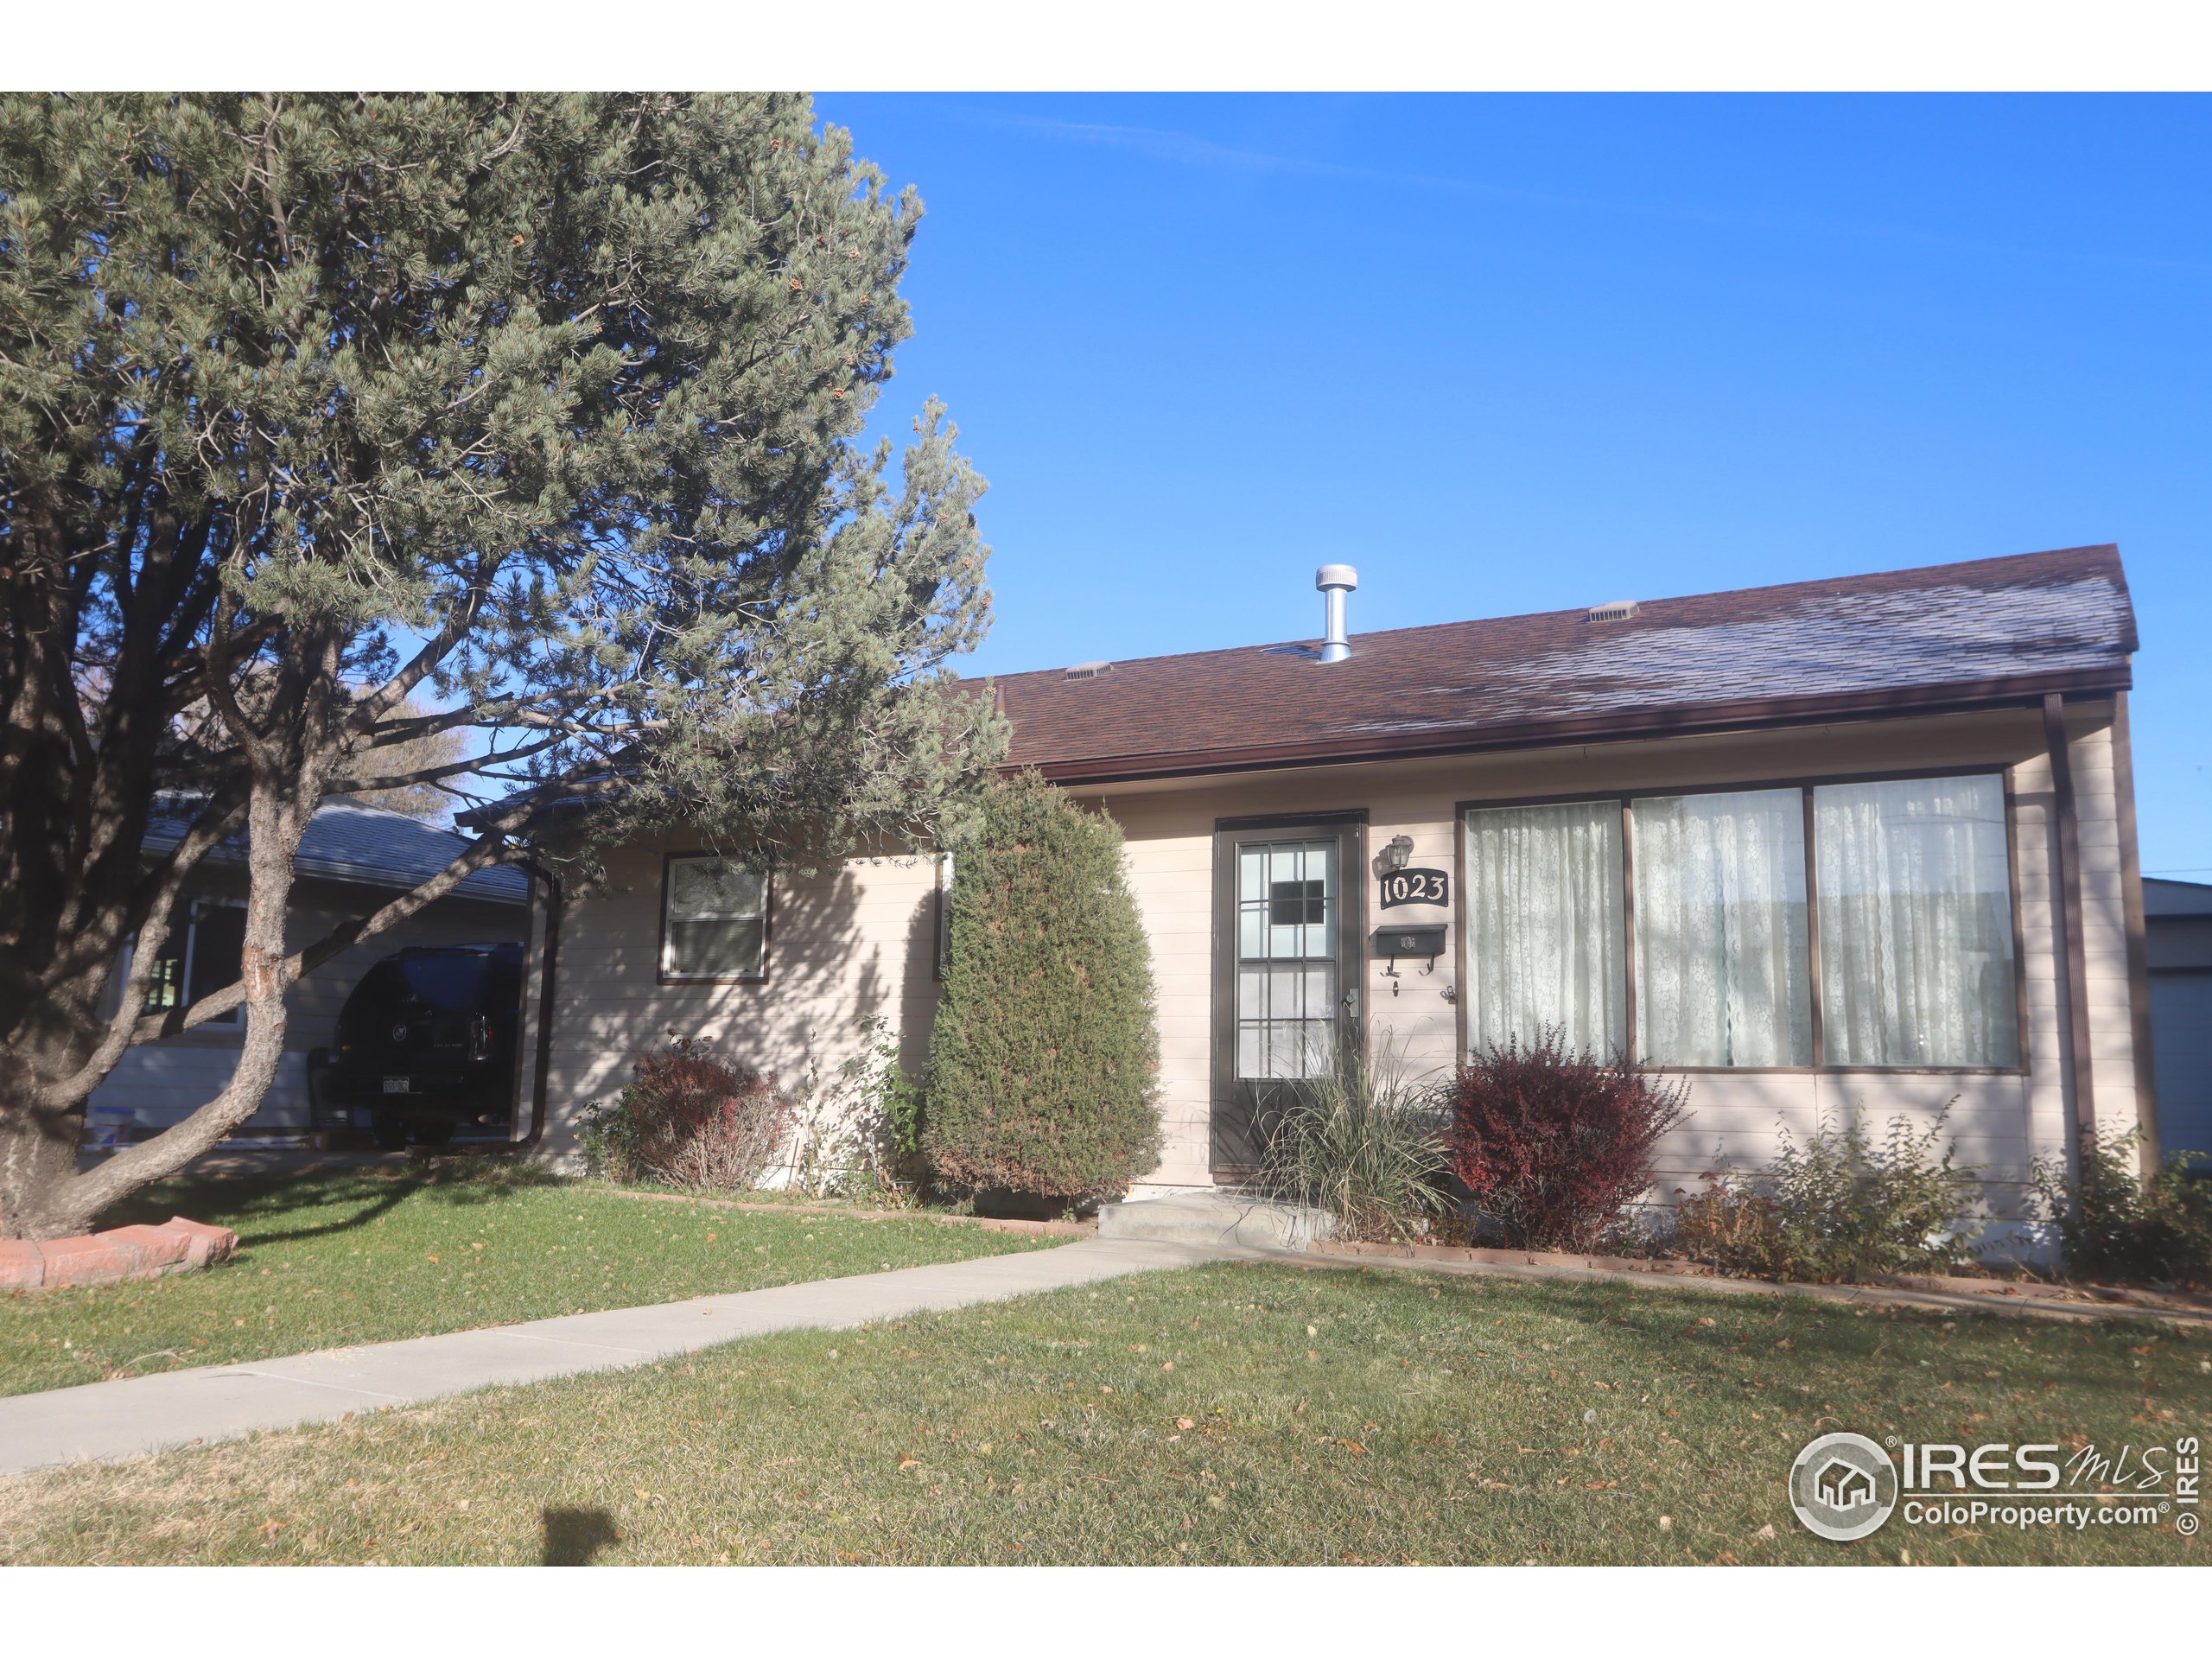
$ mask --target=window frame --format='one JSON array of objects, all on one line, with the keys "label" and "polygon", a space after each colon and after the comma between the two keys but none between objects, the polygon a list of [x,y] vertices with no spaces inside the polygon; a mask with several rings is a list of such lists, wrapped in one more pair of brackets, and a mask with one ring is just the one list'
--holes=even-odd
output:
[{"label": "window frame", "polygon": [[[2031,1071],[2025,942],[2020,890],[2021,857],[2013,767],[2006,764],[1969,764],[1734,780],[1685,785],[1656,783],[1646,786],[1456,801],[1452,818],[1453,860],[1459,878],[1453,904],[1455,972],[1463,987],[1455,998],[1455,1041],[1462,1060],[1468,1053],[1466,923],[1465,817],[1468,812],[1490,809],[1607,802],[1618,803],[1622,820],[1624,942],[1627,977],[1624,1016],[1627,1062],[1637,1070],[1666,1074],[1728,1076],[1972,1076],[2025,1077]],[[1999,782],[2003,800],[2012,953],[2013,1007],[2019,1062],[2012,1066],[1844,1065],[1827,1061],[1814,791],[1822,786],[1992,776]],[[1746,1066],[1662,1065],[1646,1063],[1637,1052],[1638,995],[1636,930],[1636,848],[1631,804],[1635,799],[1787,790],[1799,791],[1803,816],[1809,1018],[1813,1063],[1806,1065]]]},{"label": "window frame", "polygon": [[955,853],[945,848],[935,855],[936,931],[932,964],[932,980],[940,984],[947,978],[950,959],[950,909],[955,871]]},{"label": "window frame", "polygon": [[[200,894],[186,900],[182,925],[184,939],[182,951],[175,959],[178,964],[178,1002],[167,1008],[140,1007],[139,1018],[158,1017],[174,1012],[181,1015],[188,1011],[196,1000],[191,994],[202,921],[208,912],[219,909],[244,912],[247,907],[244,899]],[[242,1026],[243,1004],[200,1021],[192,1030],[234,1031]],[[127,984],[135,966],[140,942],[135,938],[124,947],[118,982],[118,995]]]},{"label": "window frame", "polygon": [[[760,984],[768,981],[773,927],[774,886],[772,871],[759,870],[761,885],[761,944],[757,970],[699,974],[671,972],[668,958],[670,908],[672,897],[672,866],[680,861],[706,860],[746,864],[741,855],[702,850],[663,853],[658,907],[659,925],[656,958],[657,982],[663,985]],[[727,919],[747,919],[740,913]]]},{"label": "window frame", "polygon": [[[244,901],[214,898],[205,898],[193,900],[182,969],[183,1007],[188,1010],[197,999],[191,995],[198,963],[201,925],[208,912],[219,909],[237,910],[242,913],[248,908]],[[202,1025],[236,1027],[242,1024],[243,1003],[223,1013],[210,1016]]]}]

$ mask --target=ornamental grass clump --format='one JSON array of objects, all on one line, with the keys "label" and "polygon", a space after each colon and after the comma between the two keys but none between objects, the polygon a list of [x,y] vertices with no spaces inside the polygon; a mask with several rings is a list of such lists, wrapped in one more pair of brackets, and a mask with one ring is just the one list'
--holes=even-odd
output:
[{"label": "ornamental grass clump", "polygon": [[1303,1084],[1281,1112],[1268,1138],[1260,1184],[1273,1197],[1325,1210],[1338,1219],[1338,1236],[1356,1239],[1408,1238],[1426,1231],[1429,1219],[1446,1209],[1446,1160],[1440,1128],[1441,1108],[1433,1090],[1408,1084],[1399,1052],[1386,1046],[1371,1059],[1357,1054]]},{"label": "ornamental grass clump", "polygon": [[1781,1154],[1764,1169],[1748,1175],[1722,1166],[1706,1174],[1704,1189],[1681,1197],[1665,1243],[1675,1253],[1728,1272],[1789,1281],[1861,1281],[1904,1274],[1946,1272],[1972,1261],[1983,1228],[1979,1167],[1956,1162],[1956,1147],[1948,1140],[1948,1106],[1923,1131],[1902,1114],[1892,1118],[1881,1141],[1872,1141],[1856,1119],[1836,1123],[1824,1116],[1814,1135],[1802,1143],[1783,1125]]},{"label": "ornamental grass clump", "polygon": [[671,1030],[665,1051],[637,1060],[632,1082],[613,1103],[590,1108],[582,1132],[588,1169],[596,1176],[620,1182],[643,1181],[716,1191],[749,1191],[758,1187],[795,1123],[794,1104],[770,1075],[712,1056],[707,1039],[677,1036]]},{"label": "ornamental grass clump", "polygon": [[1082,810],[1032,772],[989,790],[976,832],[957,845],[943,995],[932,1035],[923,1148],[938,1183],[973,1196],[1002,1191],[1069,1205],[1118,1195],[1158,1162],[1160,1131],[1154,1101],[1159,1064],[1149,946],[1124,873],[1121,830],[1108,816]]},{"label": "ornamental grass clump", "polygon": [[1655,1077],[1624,1063],[1567,1049],[1563,1031],[1548,1027],[1527,1044],[1516,1038],[1459,1066],[1450,1086],[1450,1165],[1487,1224],[1507,1247],[1590,1251],[1621,1229],[1651,1184],[1654,1147],[1683,1118],[1687,1084]]}]

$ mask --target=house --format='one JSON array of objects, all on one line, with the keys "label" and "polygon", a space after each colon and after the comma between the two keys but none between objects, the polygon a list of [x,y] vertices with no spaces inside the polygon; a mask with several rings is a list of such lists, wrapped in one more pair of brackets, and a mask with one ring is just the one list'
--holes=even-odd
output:
[{"label": "house", "polygon": [[[307,1060],[311,1051],[328,1046],[339,1010],[361,974],[381,957],[410,944],[521,941],[527,931],[529,879],[518,868],[500,864],[474,873],[411,918],[342,952],[300,980],[289,993],[284,1058],[261,1107],[240,1133],[292,1133],[312,1127]],[[397,812],[337,798],[321,804],[303,835],[296,861],[287,943],[295,949],[311,943],[340,922],[367,914],[445,868],[468,844],[460,835]],[[235,1069],[244,1035],[242,1018],[234,1010],[162,1041],[133,1046],[88,1102],[88,1121],[99,1130],[140,1139],[176,1122],[218,1094]],[[238,980],[247,882],[244,845],[236,841],[216,849],[194,872],[159,953],[145,1004],[149,1014],[178,1006]],[[172,850],[190,823],[181,804],[157,809],[143,841],[149,856]]]},{"label": "house", "polygon": [[2212,1165],[2212,886],[2158,878],[2145,879],[2148,993],[2153,1053],[2158,1145],[2163,1153],[2186,1151],[2207,1154],[2204,1162]]},{"label": "house", "polygon": [[[2083,1122],[2135,1124],[2152,1101],[2126,709],[2136,626],[2119,553],[2109,545],[1710,594],[1346,635],[1350,569],[1324,567],[1326,638],[1013,675],[995,683],[1013,732],[1009,766],[1031,768],[1120,821],[1157,976],[1165,1153],[1137,1196],[1238,1182],[1259,1156],[1254,1122],[1269,1096],[1346,1041],[1393,1044],[1416,1073],[1544,1025],[1690,1082],[1689,1121],[1661,1147],[1658,1193],[1692,1185],[1718,1154],[1756,1164],[1827,1115],[1927,1121],[1948,1106],[1962,1155],[2012,1192],[2034,1156],[2069,1147]],[[861,1015],[894,1020],[918,1069],[934,1006],[944,865],[926,851],[869,849],[813,877],[766,877],[679,835],[611,850],[607,887],[565,913],[542,1064],[550,1147],[570,1146],[583,1107],[615,1091],[632,1059],[671,1026],[791,1077],[849,1053]]]}]

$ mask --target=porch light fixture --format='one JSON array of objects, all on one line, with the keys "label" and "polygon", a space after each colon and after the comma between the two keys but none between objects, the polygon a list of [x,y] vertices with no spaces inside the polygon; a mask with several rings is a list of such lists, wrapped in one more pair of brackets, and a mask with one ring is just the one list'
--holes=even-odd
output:
[{"label": "porch light fixture", "polygon": [[1400,834],[1392,837],[1379,856],[1380,874],[1386,874],[1404,869],[1409,863],[1414,844],[1409,835]]}]

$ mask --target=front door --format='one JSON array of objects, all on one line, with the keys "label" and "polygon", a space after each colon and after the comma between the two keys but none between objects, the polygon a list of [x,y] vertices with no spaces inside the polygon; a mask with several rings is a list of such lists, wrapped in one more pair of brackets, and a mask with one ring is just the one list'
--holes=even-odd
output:
[{"label": "front door", "polygon": [[1330,1072],[1359,1042],[1363,883],[1360,878],[1364,815],[1335,815],[1294,821],[1224,823],[1217,831],[1213,1083],[1210,1161],[1216,1179],[1242,1179],[1258,1170],[1279,1115],[1305,1080]]}]

